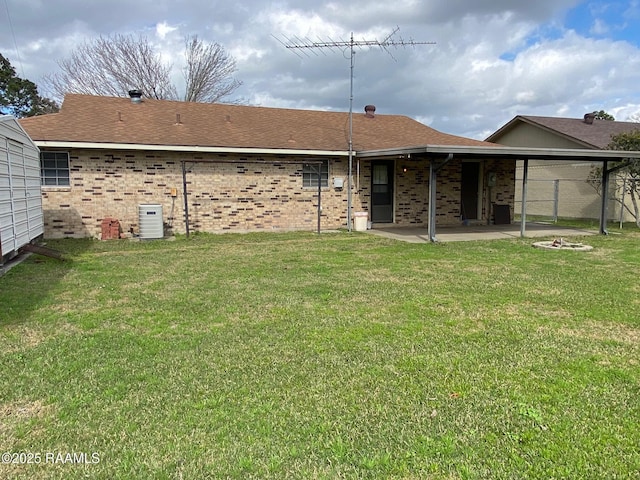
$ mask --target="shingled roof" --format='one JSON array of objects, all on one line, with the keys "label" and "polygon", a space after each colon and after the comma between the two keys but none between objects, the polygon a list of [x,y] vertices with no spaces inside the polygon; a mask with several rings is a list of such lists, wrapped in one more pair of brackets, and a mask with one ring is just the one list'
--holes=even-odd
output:
[{"label": "shingled roof", "polygon": [[[75,94],[67,94],[59,113],[22,119],[21,124],[34,141],[69,142],[201,147],[277,149],[345,152],[348,148],[348,113],[260,107],[237,105],[184,102],[146,99],[137,105],[127,98],[106,97]],[[493,144],[439,132],[406,116],[396,115],[367,115],[363,112],[353,114],[353,147],[356,151],[431,145],[484,146]]]},{"label": "shingled roof", "polygon": [[606,149],[614,135],[640,129],[640,124],[631,122],[625,122],[594,119],[591,124],[582,119],[576,118],[548,117],[542,116],[517,116],[486,139],[489,141],[499,141],[500,137],[521,123],[530,124],[565,137],[587,148],[596,149]]}]

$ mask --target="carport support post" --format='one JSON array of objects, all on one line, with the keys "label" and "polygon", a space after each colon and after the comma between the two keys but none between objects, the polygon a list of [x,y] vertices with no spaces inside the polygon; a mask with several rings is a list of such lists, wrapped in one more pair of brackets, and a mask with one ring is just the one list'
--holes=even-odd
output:
[{"label": "carport support post", "polygon": [[525,159],[523,165],[522,193],[521,212],[521,219],[520,236],[524,238],[526,231],[526,209],[527,193],[528,171],[528,159]]},{"label": "carport support post", "polygon": [[317,233],[320,234],[321,232],[321,213],[322,209],[321,204],[322,170],[322,165],[317,165],[318,183],[318,195],[317,218]]},{"label": "carport support post", "polygon": [[553,215],[553,219],[554,223],[557,223],[558,218],[559,198],[559,179],[555,179],[554,182],[554,198]]},{"label": "carport support post", "polygon": [[608,169],[608,161],[604,159],[602,169],[601,190],[602,200],[601,204],[600,225],[600,233],[604,235],[608,235],[607,224],[606,226],[607,219],[609,188],[609,181],[610,173]]},{"label": "carport support post", "polygon": [[428,237],[431,242],[436,242],[436,194],[436,173],[435,162],[433,159],[430,161],[429,190],[428,219]]}]

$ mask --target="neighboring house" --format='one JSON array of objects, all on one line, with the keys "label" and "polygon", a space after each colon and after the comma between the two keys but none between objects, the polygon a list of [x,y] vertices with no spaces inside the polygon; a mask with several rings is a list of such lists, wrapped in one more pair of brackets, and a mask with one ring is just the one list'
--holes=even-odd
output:
[{"label": "neighboring house", "polygon": [[[561,160],[554,161],[533,161],[529,163],[527,197],[527,212],[532,215],[554,216],[569,218],[599,218],[601,201],[598,192],[587,180],[593,167],[600,167],[601,163],[580,162]],[[533,116],[517,116],[487,138],[488,142],[493,142],[512,147],[530,147],[554,149],[606,149],[615,134],[625,133],[640,129],[640,123],[623,122],[594,119],[592,114],[586,114],[583,119]],[[625,201],[630,206],[630,199],[628,195],[623,200],[620,189],[610,188],[610,199],[617,193],[617,201],[609,201],[609,209],[608,216],[610,220],[619,220],[621,213],[620,202]],[[516,173],[516,200],[521,197],[522,162],[518,162]],[[630,214],[622,210],[624,221],[633,221]],[[611,181],[624,182],[624,177],[618,176]]]},{"label": "neighboring house", "polygon": [[40,189],[40,162],[38,149],[13,116],[0,116],[0,265],[6,260],[12,257],[23,247],[35,239],[43,235],[44,229],[43,220],[42,201]]},{"label": "neighboring house", "polygon": [[[349,113],[141,99],[136,93],[131,99],[71,94],[65,97],[60,112],[21,120],[21,124],[41,149],[42,185],[46,237],[100,237],[104,219],[117,219],[124,232],[140,232],[140,205],[161,205],[164,228],[175,233],[196,232],[315,230],[318,226],[318,172],[321,177],[321,229],[346,228],[349,199],[352,213],[366,212],[371,225],[427,226],[430,213],[429,198],[436,198],[432,212],[439,225],[458,225],[462,220],[490,222],[492,203],[503,204],[513,213],[515,160],[465,156],[466,149],[499,147],[493,144],[442,133],[405,116],[376,114],[373,106],[352,115],[353,149],[349,152]],[[429,187],[430,171],[438,161],[437,193]],[[463,153],[447,156],[440,146],[450,146]],[[352,163],[352,190],[348,196],[348,163]],[[438,146],[433,154],[421,146]]]}]

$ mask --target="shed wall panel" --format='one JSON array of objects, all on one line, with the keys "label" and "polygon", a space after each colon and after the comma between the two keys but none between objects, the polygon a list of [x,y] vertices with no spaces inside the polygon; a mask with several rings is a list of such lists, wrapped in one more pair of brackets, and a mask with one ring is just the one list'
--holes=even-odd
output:
[{"label": "shed wall panel", "polygon": [[13,253],[39,236],[43,234],[44,229],[40,180],[40,169],[39,150],[12,117],[0,117],[0,238],[1,252],[0,259]]}]

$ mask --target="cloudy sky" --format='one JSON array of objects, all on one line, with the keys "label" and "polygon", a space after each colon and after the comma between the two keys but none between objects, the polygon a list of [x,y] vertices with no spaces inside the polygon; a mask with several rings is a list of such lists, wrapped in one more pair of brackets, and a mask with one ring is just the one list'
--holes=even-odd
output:
[{"label": "cloudy sky", "polygon": [[237,61],[236,78],[244,83],[232,99],[260,106],[349,111],[350,71],[349,50],[293,50],[282,45],[309,42],[348,41],[352,32],[355,41],[382,41],[398,28],[393,40],[437,43],[385,51],[375,47],[355,50],[353,109],[359,113],[367,103],[376,105],[378,114],[404,114],[444,132],[482,139],[518,114],[581,117],[588,111],[605,110],[620,120],[640,117],[640,0],[352,0],[345,2],[318,0],[287,1],[221,0],[0,0],[0,52],[9,58],[19,75],[41,85],[43,76],[57,71],[56,59],[66,58],[76,45],[99,36],[114,34],[145,34],[174,66],[176,84],[182,82],[181,59],[186,35],[197,35],[203,40],[221,43]]}]

